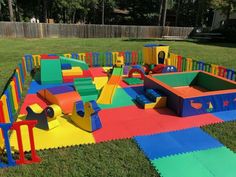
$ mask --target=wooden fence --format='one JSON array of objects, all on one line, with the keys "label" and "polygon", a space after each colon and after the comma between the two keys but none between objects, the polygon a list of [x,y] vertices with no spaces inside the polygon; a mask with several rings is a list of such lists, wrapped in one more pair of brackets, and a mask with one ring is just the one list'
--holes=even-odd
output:
[{"label": "wooden fence", "polygon": [[173,36],[181,38],[187,38],[194,28],[191,27],[172,27],[150,26],[135,26],[113,25],[100,25],[88,24],[84,25],[70,24],[57,24],[35,23],[13,22],[0,22],[0,37],[3,38],[74,38],[72,37],[79,38],[138,38],[159,38],[163,36]]}]

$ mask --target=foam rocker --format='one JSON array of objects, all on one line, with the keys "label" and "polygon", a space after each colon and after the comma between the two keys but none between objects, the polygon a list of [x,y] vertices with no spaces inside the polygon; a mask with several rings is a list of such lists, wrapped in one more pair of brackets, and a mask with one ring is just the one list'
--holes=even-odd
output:
[{"label": "foam rocker", "polygon": [[29,105],[26,109],[28,113],[26,117],[26,120],[37,120],[38,122],[36,125],[37,128],[45,130],[50,130],[59,126],[60,124],[57,119],[58,116],[62,115],[62,111],[60,107],[59,106],[54,104],[47,107],[48,108],[43,109],[37,104],[31,104],[33,105]]},{"label": "foam rocker", "polygon": [[71,117],[71,120],[80,128],[84,130],[89,132],[93,132],[101,128],[102,126],[98,113],[101,109],[100,109],[95,101],[91,101],[84,103],[82,102],[84,101],[77,101],[79,102],[75,102],[73,110]]}]

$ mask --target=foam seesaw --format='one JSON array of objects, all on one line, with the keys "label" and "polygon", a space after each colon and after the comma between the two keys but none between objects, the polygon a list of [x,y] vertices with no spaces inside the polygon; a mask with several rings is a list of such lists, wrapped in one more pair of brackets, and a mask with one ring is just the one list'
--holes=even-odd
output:
[{"label": "foam seesaw", "polygon": [[60,124],[57,119],[58,116],[62,115],[62,113],[61,108],[57,105],[54,104],[47,107],[48,108],[43,109],[37,104],[31,104],[33,105],[29,105],[26,109],[28,113],[26,117],[26,120],[37,120],[38,124],[37,122],[36,127],[45,130],[50,130],[59,126]]},{"label": "foam seesaw", "polygon": [[101,128],[102,126],[98,113],[101,109],[100,108],[95,101],[91,101],[84,103],[82,102],[84,101],[77,101],[79,102],[75,102],[72,114],[71,119],[78,127],[86,131],[91,132],[95,131]]}]

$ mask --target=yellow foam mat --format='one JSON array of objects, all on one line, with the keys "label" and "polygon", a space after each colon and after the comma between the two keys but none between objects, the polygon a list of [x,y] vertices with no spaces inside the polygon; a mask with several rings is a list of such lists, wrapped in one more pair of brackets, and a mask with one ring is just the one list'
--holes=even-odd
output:
[{"label": "yellow foam mat", "polygon": [[79,67],[72,67],[72,69],[68,70],[62,70],[63,77],[64,76],[79,75],[80,75],[84,74],[83,73],[82,69]]},{"label": "yellow foam mat", "polygon": [[[51,130],[47,131],[36,128],[34,128],[34,132],[35,144],[36,150],[42,150],[52,148],[56,148],[70,146],[84,144],[88,144],[95,143],[94,137],[93,137],[92,133],[87,132],[79,128],[68,118],[62,116],[57,118],[60,124],[60,126]],[[23,126],[21,130],[23,139],[24,149],[26,151],[30,151],[30,145],[29,141],[28,130],[26,126]],[[11,135],[10,140],[11,146],[13,150],[18,150],[18,148],[16,136],[16,132],[14,130]],[[19,118],[18,121],[20,121]]]},{"label": "yellow foam mat", "polygon": [[108,82],[108,77],[104,76],[106,77],[94,77],[94,82],[92,82],[96,85],[96,89],[99,90]]}]

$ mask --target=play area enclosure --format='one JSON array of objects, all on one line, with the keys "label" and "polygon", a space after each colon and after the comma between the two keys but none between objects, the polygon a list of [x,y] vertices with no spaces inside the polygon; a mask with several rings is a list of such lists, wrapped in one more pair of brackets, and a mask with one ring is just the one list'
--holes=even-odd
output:
[{"label": "play area enclosure", "polygon": [[[176,127],[158,127],[159,121],[165,122],[165,116],[173,115],[172,120],[182,122],[190,120],[190,124],[178,127],[177,130],[194,126],[198,126],[221,121],[217,118],[211,117],[203,120],[201,114],[232,110],[236,109],[236,86],[235,82],[236,76],[235,71],[214,64],[210,64],[177,55],[169,52],[169,46],[152,44],[144,46],[143,51],[97,52],[57,54],[38,54],[34,55],[28,54],[23,57],[21,63],[17,67],[1,97],[0,106],[0,127],[3,131],[0,141],[0,145],[6,149],[9,163],[0,163],[0,167],[14,166],[18,164],[24,164],[40,162],[35,150],[102,142],[110,140],[137,136],[176,130]],[[22,107],[20,107],[25,79],[29,73],[34,75]],[[11,146],[19,153],[19,159],[13,159],[12,155]],[[32,159],[26,159],[24,155],[24,151],[31,151]],[[116,118],[120,116],[121,122],[111,122],[110,116]],[[199,116],[199,121],[196,125],[190,116]],[[128,109],[130,118],[125,126],[123,126]],[[9,139],[8,135],[10,130],[15,131]],[[150,118],[150,122],[144,123],[144,119]],[[136,112],[140,113],[138,117],[133,117]],[[124,80],[129,79],[133,81],[128,83]],[[147,114],[146,109],[152,109]],[[16,114],[20,108],[20,115]],[[148,126],[142,130],[141,126]],[[158,108],[163,114],[157,112]],[[75,138],[70,140],[71,135]],[[167,74],[162,72],[172,72]],[[17,122],[14,118],[18,117]],[[61,142],[57,141],[61,138]]]}]

